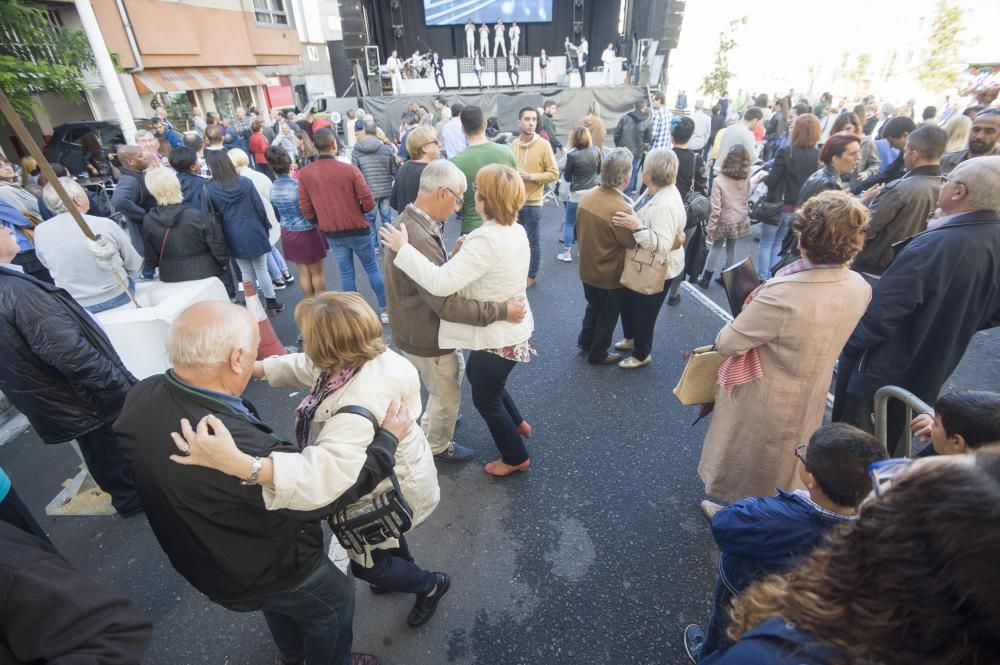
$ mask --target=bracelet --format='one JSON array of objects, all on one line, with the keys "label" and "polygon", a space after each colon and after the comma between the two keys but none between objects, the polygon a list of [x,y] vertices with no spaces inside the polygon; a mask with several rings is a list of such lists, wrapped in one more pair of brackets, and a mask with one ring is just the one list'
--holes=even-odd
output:
[{"label": "bracelet", "polygon": [[647,227],[643,226],[640,226],[632,231],[632,234],[635,234],[639,232],[647,230]]},{"label": "bracelet", "polygon": [[249,477],[240,481],[242,485],[249,486],[253,486],[258,484],[258,479],[262,466],[262,459],[259,457],[252,457]]}]

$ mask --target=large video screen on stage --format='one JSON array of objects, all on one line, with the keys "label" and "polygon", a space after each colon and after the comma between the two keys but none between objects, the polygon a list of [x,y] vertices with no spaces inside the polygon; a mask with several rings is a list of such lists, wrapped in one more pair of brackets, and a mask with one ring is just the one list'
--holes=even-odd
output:
[{"label": "large video screen on stage", "polygon": [[431,26],[439,26],[464,24],[471,18],[478,25],[483,22],[494,25],[498,18],[507,23],[514,21],[519,23],[548,22],[552,20],[552,0],[424,0],[426,25]]}]

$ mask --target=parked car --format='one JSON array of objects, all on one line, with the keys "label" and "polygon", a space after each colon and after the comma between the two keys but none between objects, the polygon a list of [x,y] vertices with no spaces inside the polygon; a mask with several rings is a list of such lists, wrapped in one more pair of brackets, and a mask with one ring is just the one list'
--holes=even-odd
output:
[{"label": "parked car", "polygon": [[[64,123],[54,128],[52,135],[43,150],[44,157],[51,163],[56,162],[62,163],[74,175],[87,171],[84,164],[80,142],[81,137],[88,132],[97,133],[102,145],[112,154],[117,146],[125,143],[124,135],[118,122],[97,120],[76,122]],[[148,129],[150,125],[147,119],[135,119],[137,129]]]}]

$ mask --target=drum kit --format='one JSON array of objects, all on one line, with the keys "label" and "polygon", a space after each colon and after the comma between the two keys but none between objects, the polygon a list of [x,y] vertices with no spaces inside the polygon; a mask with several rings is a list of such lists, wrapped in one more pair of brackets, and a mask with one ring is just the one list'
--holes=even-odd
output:
[{"label": "drum kit", "polygon": [[411,57],[403,62],[403,68],[402,75],[404,79],[426,78],[428,74],[428,68],[430,60],[430,53],[426,56],[421,55],[417,50]]}]

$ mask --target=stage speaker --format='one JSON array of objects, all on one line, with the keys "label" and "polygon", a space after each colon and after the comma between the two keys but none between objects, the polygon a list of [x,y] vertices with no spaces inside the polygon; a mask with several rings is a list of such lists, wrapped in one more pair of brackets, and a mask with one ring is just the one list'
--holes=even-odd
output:
[{"label": "stage speaker", "polygon": [[344,56],[348,62],[355,60],[365,63],[365,47],[371,43],[369,35],[369,24],[363,2],[359,0],[338,0],[339,11],[342,29]]}]

